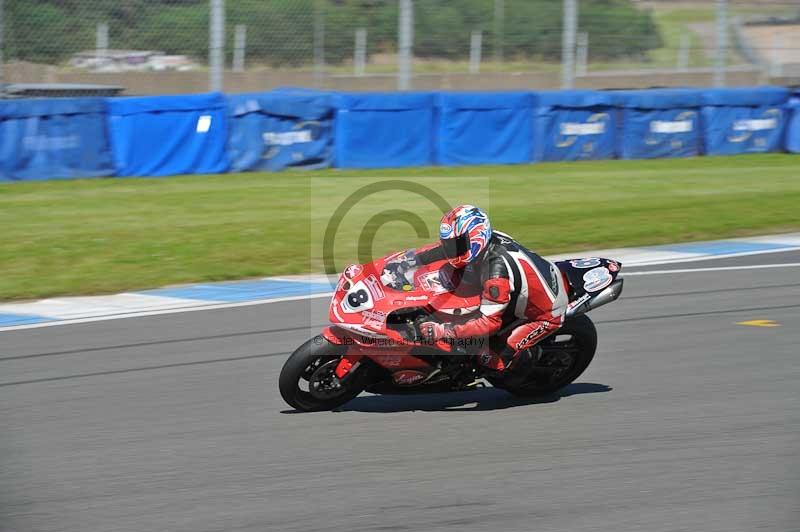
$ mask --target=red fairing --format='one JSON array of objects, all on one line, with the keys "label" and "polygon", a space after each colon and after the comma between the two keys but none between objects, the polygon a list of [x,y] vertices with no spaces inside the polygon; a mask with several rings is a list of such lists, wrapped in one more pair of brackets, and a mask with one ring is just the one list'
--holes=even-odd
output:
[{"label": "red fairing", "polygon": [[511,298],[509,279],[499,277],[486,280],[483,287],[479,317],[453,327],[453,332],[456,338],[464,338],[488,336],[499,331],[502,325],[502,316]]},{"label": "red fairing", "polygon": [[334,344],[341,345],[345,343],[344,336],[335,334],[331,327],[324,327],[321,334],[325,339]]},{"label": "red fairing", "polygon": [[380,354],[371,353],[370,358],[379,365],[390,370],[396,370],[399,368],[405,368],[420,369],[424,370],[433,369],[428,363],[421,359],[398,350],[384,352]]}]

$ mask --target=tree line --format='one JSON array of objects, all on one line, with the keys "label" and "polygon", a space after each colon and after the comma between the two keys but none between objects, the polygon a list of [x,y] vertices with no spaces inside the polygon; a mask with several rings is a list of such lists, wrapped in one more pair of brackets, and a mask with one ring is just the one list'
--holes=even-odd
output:
[{"label": "tree line", "polygon": [[[159,50],[172,54],[186,54],[204,63],[208,55],[209,0],[6,0],[6,57],[50,64],[60,63],[76,52],[94,48],[97,22],[107,22],[110,29],[110,47],[117,49]],[[335,65],[352,57],[355,29],[364,27],[368,32],[368,55],[396,51],[398,24],[398,0],[226,0],[226,48],[229,54],[233,47],[233,27],[238,23],[247,25],[247,63],[274,66],[300,66],[312,63],[315,26],[324,28],[325,62]],[[460,60],[468,57],[471,31],[482,30],[484,57],[492,57],[495,50],[501,50],[505,60],[526,59],[559,60],[561,53],[562,2],[556,0],[504,0],[504,17],[495,18],[495,0],[414,0],[414,55],[418,57]],[[651,13],[636,8],[630,0],[585,0],[580,3],[579,30],[590,35],[590,58],[595,59],[641,58],[649,51],[663,45]]]}]

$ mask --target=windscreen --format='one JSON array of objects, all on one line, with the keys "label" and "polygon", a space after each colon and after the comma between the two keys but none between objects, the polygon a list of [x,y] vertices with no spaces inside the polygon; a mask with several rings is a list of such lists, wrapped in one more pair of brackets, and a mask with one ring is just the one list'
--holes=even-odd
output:
[{"label": "windscreen", "polygon": [[381,280],[384,286],[397,290],[404,291],[409,291],[415,289],[414,275],[417,268],[416,254],[413,249],[401,253],[387,261],[381,275]]}]

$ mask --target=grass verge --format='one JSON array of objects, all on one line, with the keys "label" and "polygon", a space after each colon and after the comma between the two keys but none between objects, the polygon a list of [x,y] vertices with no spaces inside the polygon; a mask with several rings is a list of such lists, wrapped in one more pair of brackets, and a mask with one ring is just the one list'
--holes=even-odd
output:
[{"label": "grass verge", "polygon": [[[97,294],[183,283],[321,271],[321,262],[312,250],[311,194],[319,194],[319,179],[330,179],[330,190],[324,190],[332,205],[345,197],[334,184],[340,179],[410,177],[457,196],[468,177],[486,179],[490,197],[486,201],[495,227],[508,232],[542,253],[720,238],[800,229],[800,167],[797,156],[773,155],[646,161],[619,161],[457,168],[423,168],[364,172],[338,171],[235,174],[154,179],[103,179],[0,184],[0,301],[70,294]],[[392,232],[378,232],[374,253],[417,244],[405,225],[391,238],[379,238]],[[343,227],[337,238],[337,258],[355,259],[359,225]],[[434,235],[439,220],[424,217]]]}]

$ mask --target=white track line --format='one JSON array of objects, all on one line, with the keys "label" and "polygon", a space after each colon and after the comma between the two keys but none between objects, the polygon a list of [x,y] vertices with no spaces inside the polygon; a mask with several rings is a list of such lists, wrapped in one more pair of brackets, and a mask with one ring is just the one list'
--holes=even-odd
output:
[{"label": "white track line", "polygon": [[[652,261],[646,261],[631,263],[626,267],[631,268],[636,268],[667,264],[698,262],[742,257],[796,251],[800,250],[800,247],[788,247],[790,248],[772,249],[768,249],[719,255],[705,255],[693,257],[686,257],[674,259],[668,259]],[[608,258],[614,258],[613,256]],[[625,264],[623,259],[623,265]]]},{"label": "white track line", "polygon": [[779,268],[800,267],[800,263],[786,263],[782,264],[753,265],[741,266],[720,267],[687,269],[659,270],[640,272],[625,272],[622,277],[635,276],[660,275],[687,273],[716,272],[723,271],[747,270],[762,269]]},{"label": "white track line", "polygon": [[120,319],[144,317],[150,316],[232,308],[243,307],[275,303],[331,297],[333,292],[285,297],[230,303],[219,303],[190,307],[179,307],[175,308],[104,315],[82,318],[78,318],[4,327],[0,327],[0,333],[8,331],[31,329],[63,325],[87,323]]},{"label": "white track line", "polygon": [[[304,300],[326,298],[331,296],[332,292],[323,293],[230,303],[217,303],[201,305],[194,307],[182,307],[125,313],[61,320],[4,327],[0,327],[0,333],[10,331],[32,329],[64,325],[78,324],[121,319],[221,309],[243,307],[275,303]],[[635,276],[660,275],[745,270],[779,268],[800,267],[800,263],[757,265],[690,269],[658,270],[639,272],[633,272],[625,270],[622,277]],[[699,258],[687,260],[679,260],[676,262],[690,262],[696,260],[716,260],[741,256],[763,254],[796,250],[794,249],[784,249],[780,250],[747,252],[741,254]],[[641,264],[631,265],[630,268],[667,264],[672,262],[660,262],[652,264]]]}]

